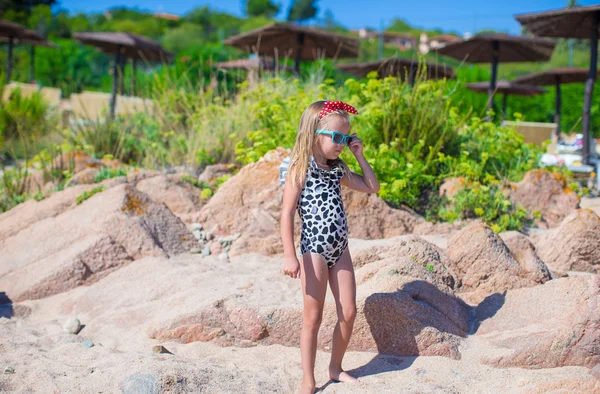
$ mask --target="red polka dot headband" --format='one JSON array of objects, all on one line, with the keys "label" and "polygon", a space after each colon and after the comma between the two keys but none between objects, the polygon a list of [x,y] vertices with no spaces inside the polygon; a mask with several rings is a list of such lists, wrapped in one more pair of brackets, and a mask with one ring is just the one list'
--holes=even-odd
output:
[{"label": "red polka dot headband", "polygon": [[341,110],[354,114],[358,114],[356,108],[352,106],[341,101],[326,101],[325,105],[322,109],[319,114],[319,119],[321,119],[332,111]]}]

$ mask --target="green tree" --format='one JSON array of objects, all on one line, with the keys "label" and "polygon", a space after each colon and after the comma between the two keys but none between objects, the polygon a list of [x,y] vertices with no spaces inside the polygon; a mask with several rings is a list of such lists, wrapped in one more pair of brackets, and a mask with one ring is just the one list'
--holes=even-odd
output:
[{"label": "green tree", "polygon": [[9,19],[16,22],[25,24],[33,8],[40,5],[53,6],[56,2],[56,0],[0,0],[0,17],[4,18],[7,11],[13,11],[10,15],[18,17]]},{"label": "green tree", "polygon": [[32,8],[27,23],[28,27],[36,31],[43,36],[47,36],[48,31],[51,25],[53,20],[53,16],[49,5],[39,5]]},{"label": "green tree", "polygon": [[296,21],[300,22],[309,20],[314,18],[318,12],[318,8],[316,4],[318,0],[294,0],[290,7],[288,15],[288,21]]},{"label": "green tree", "polygon": [[240,26],[240,33],[244,33],[253,30],[267,25],[273,22],[273,20],[268,18],[264,16],[258,16],[260,17],[249,18],[244,20],[242,24]]},{"label": "green tree", "polygon": [[402,33],[407,33],[412,31],[414,29],[404,20],[399,18],[395,18],[392,22],[391,24],[386,30],[391,32]]},{"label": "green tree", "polygon": [[270,0],[246,0],[245,5],[245,12],[248,17],[253,17],[264,16],[268,18],[273,18],[279,11],[281,6],[279,3],[275,4]]},{"label": "green tree", "polygon": [[204,33],[202,26],[194,23],[184,22],[181,26],[168,30],[164,36],[162,42],[165,48],[170,51],[177,53],[187,48],[197,48],[206,43],[206,41],[203,37]]},{"label": "green tree", "polygon": [[203,31],[203,38],[207,41],[216,41],[223,37],[239,33],[239,27],[243,20],[227,13],[213,11],[207,6],[199,8],[195,8],[187,14],[184,19],[190,22],[200,25]]}]

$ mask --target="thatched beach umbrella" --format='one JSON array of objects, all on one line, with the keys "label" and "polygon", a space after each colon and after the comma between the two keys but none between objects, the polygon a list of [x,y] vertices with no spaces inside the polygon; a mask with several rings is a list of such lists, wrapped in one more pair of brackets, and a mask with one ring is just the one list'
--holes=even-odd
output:
[{"label": "thatched beach umbrella", "polygon": [[369,72],[374,71],[378,72],[379,77],[383,78],[390,75],[400,77],[403,81],[407,78],[411,86],[414,85],[415,79],[421,68],[425,66],[424,75],[425,79],[431,79],[454,78],[455,74],[452,68],[438,64],[421,62],[413,59],[391,58],[367,63],[356,63],[342,64],[337,66],[338,69],[361,78],[366,76]]},{"label": "thatched beach umbrella", "polygon": [[11,22],[3,20],[0,20],[0,41],[4,41],[8,43],[8,54],[6,78],[6,83],[10,82],[12,67],[12,58],[14,46],[16,44],[26,44],[31,45],[30,50],[31,57],[30,74],[30,80],[35,80],[34,74],[35,46],[56,47],[36,32],[21,25]]},{"label": "thatched beach umbrella", "polygon": [[250,53],[255,53],[276,58],[287,57],[293,58],[295,62],[295,72],[299,71],[300,60],[313,60],[319,57],[330,58],[357,58],[359,54],[359,39],[315,29],[290,24],[274,23],[224,40],[225,44],[233,46]]},{"label": "thatched beach umbrella", "polygon": [[14,43],[14,39],[24,34],[26,30],[24,26],[4,20],[0,20],[0,37],[6,38],[8,41],[8,57],[7,61],[6,82],[10,82],[11,73],[12,67],[12,56]]},{"label": "thatched beach umbrella", "polygon": [[[503,120],[505,116],[507,107],[507,96],[509,95],[532,96],[545,93],[544,90],[535,86],[501,80],[497,82],[495,89],[496,92],[503,94],[502,115]],[[476,83],[471,83],[464,85],[469,89],[476,92],[483,93],[489,92],[491,82],[478,82]]]},{"label": "thatched beach umbrella", "polygon": [[513,82],[539,86],[549,86],[554,85],[556,89],[556,104],[554,120],[557,125],[556,134],[558,139],[560,136],[560,125],[561,103],[561,84],[578,83],[582,83],[587,80],[589,71],[583,68],[573,68],[566,67],[562,68],[557,68],[521,76],[513,80]]},{"label": "thatched beach umbrella", "polygon": [[549,60],[553,52],[555,45],[555,41],[547,39],[513,36],[502,34],[481,34],[468,39],[448,44],[435,50],[440,54],[471,63],[491,63],[491,79],[488,92],[488,103],[487,107],[491,110],[493,103],[493,95],[496,89],[497,71],[498,63],[515,62],[524,62],[545,61]]},{"label": "thatched beach umbrella", "polygon": [[[22,44],[26,45],[30,45],[30,81],[35,80],[35,46],[42,46],[50,48],[57,48],[57,46],[48,41],[36,32],[32,30],[26,29],[25,31],[19,38],[13,39],[13,43],[18,45]],[[0,41],[10,41],[5,37],[0,37]]]},{"label": "thatched beach umbrella", "polygon": [[83,32],[72,35],[81,43],[94,46],[99,50],[107,54],[116,56],[113,71],[113,86],[110,104],[110,117],[114,118],[118,81],[121,74],[121,84],[124,65],[126,59],[132,59],[132,83],[135,87],[135,75],[136,61],[141,60],[149,62],[167,62],[171,60],[173,55],[165,50],[156,42],[141,36],[135,34],[118,32]]},{"label": "thatched beach umbrella", "polygon": [[583,164],[589,164],[590,146],[590,112],[593,90],[597,73],[598,49],[598,37],[600,33],[600,4],[591,6],[567,8],[551,11],[516,15],[515,17],[528,31],[537,36],[571,38],[590,39],[590,66],[585,86],[584,103],[582,125],[584,138],[583,143]]}]

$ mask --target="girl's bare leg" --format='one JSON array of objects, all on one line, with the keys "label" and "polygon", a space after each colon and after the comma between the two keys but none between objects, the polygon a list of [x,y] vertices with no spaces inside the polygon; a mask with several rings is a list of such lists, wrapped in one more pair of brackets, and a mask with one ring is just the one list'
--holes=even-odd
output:
[{"label": "girl's bare leg", "polygon": [[316,357],[318,331],[322,320],[324,303],[327,289],[328,276],[329,274],[326,262],[323,257],[317,254],[309,253],[303,255],[301,266],[301,281],[304,301],[303,322],[300,337],[300,345],[303,374],[302,382],[299,393],[314,393],[316,385],[314,374],[314,369]]},{"label": "girl's bare leg", "polygon": [[338,318],[334,331],[332,344],[331,359],[329,367],[329,373],[330,379],[345,382],[357,382],[359,381],[342,370],[342,361],[351,336],[356,315],[356,287],[355,276],[349,249],[347,248],[336,264],[329,271],[329,281],[332,292],[335,299]]}]

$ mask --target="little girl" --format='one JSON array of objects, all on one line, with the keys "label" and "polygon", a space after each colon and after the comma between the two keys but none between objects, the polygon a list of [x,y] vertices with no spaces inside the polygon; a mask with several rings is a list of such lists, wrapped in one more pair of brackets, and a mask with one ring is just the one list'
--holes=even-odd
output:
[{"label": "little girl", "polygon": [[[294,148],[290,157],[285,158],[280,168],[280,181],[284,187],[280,230],[284,248],[285,259],[282,269],[283,273],[293,278],[300,278],[303,292],[304,306],[300,343],[303,374],[300,392],[313,394],[315,387],[314,367],[316,358],[317,336],[321,322],[328,280],[335,300],[338,318],[333,335],[329,376],[334,381],[359,382],[342,370],[342,360],[350,339],[356,314],[356,285],[352,262],[348,247],[348,227],[341,194],[341,184],[352,189],[368,193],[379,192],[379,183],[372,169],[363,155],[362,141],[355,134],[349,135],[350,128],[349,113],[358,114],[355,108],[340,101],[317,101],[309,106],[302,115]],[[345,162],[339,158],[344,146],[348,146],[360,164],[363,176],[350,171]],[[296,208],[302,221],[301,246],[302,264],[296,257],[294,241],[294,217]]]}]

